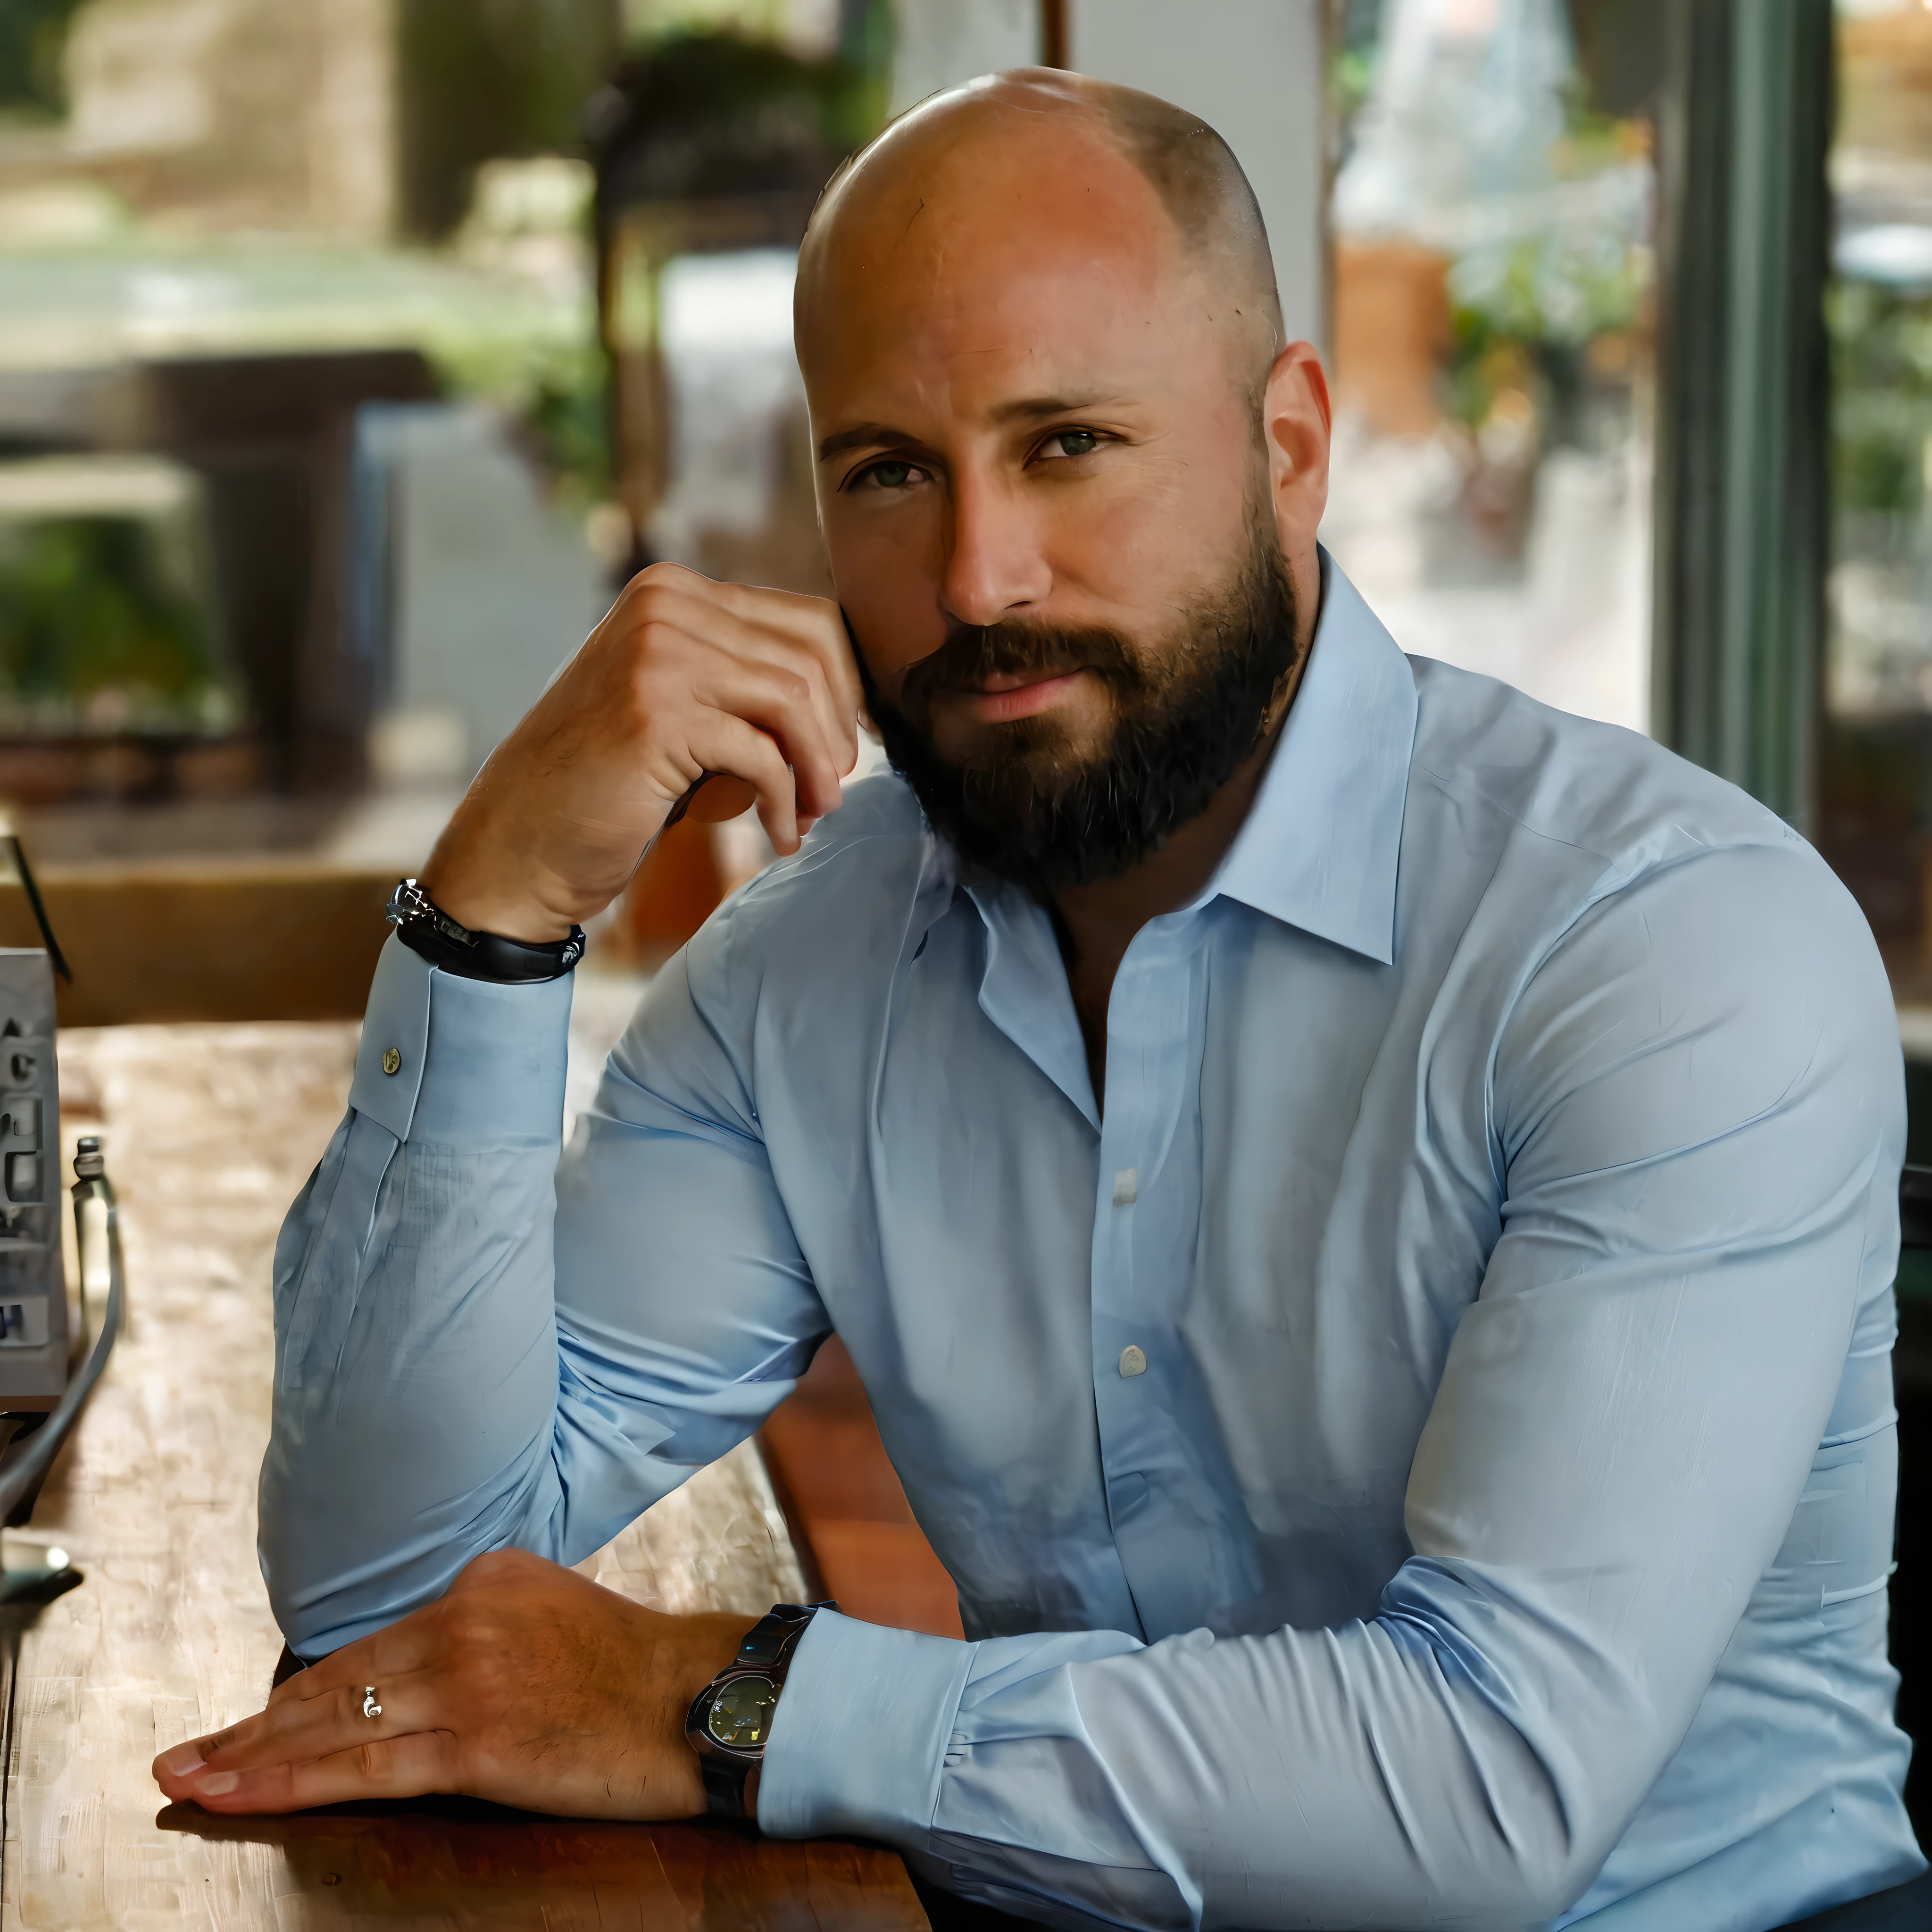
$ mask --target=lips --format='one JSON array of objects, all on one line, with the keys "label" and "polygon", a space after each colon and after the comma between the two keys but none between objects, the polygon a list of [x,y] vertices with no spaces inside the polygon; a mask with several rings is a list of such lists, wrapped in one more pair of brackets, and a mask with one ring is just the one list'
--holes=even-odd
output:
[{"label": "lips", "polygon": [[954,689],[946,695],[976,721],[988,723],[1005,722],[1032,716],[1048,709],[1065,698],[1084,673],[1084,667],[1048,674],[1003,673],[991,674],[972,687]]}]

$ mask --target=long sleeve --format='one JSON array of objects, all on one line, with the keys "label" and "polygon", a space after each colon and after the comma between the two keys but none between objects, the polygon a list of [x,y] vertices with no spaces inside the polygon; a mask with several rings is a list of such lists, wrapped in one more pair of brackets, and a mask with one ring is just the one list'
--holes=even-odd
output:
[{"label": "long sleeve", "polygon": [[[694,1054],[675,1105],[614,1066],[559,1171],[570,981],[502,987],[439,974],[392,938],[373,986],[346,1117],[286,1222],[275,1257],[276,1373],[273,1430],[260,1484],[260,1556],[278,1618],[298,1652],[315,1656],[382,1625],[437,1594],[475,1555],[517,1545],[568,1563],[590,1553],[653,1502],[750,1432],[785,1394],[828,1325],[776,1191],[752,1111],[722,1053]],[[691,1037],[710,1045],[678,962],[653,988],[668,1053]]]},{"label": "long sleeve", "polygon": [[957,1889],[1052,1922],[1160,1926],[1529,1926],[1557,1918],[1588,1888],[1680,1744],[1755,1593],[1863,1601],[1884,1585],[1891,1529],[1882,1482],[1846,1547],[1807,1546],[1799,1506],[1821,1439],[1889,1442],[1883,1341],[1895,1256],[1903,1084],[1887,990],[1862,922],[1814,857],[1792,845],[1682,862],[1592,905],[1527,976],[1498,1042],[1489,1079],[1502,1227],[1477,1298],[1462,1316],[1409,1475],[1406,1521],[1412,1549],[1367,1621],[1238,1636],[1044,1634],[962,1645],[821,1616],[806,1636],[777,1715],[759,1806],[769,1832],[858,1833],[898,1844]]}]

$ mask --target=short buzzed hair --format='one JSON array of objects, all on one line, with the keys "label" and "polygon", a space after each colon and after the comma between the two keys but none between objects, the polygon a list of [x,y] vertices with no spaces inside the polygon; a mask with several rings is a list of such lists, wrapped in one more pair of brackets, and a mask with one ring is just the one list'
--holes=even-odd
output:
[{"label": "short buzzed hair", "polygon": [[1109,83],[1090,82],[1094,111],[1123,152],[1152,185],[1172,218],[1186,254],[1218,255],[1248,284],[1251,298],[1262,306],[1277,350],[1282,344],[1282,328],[1278,289],[1263,217],[1251,184],[1231,148],[1215,129],[1190,112],[1151,94]]}]

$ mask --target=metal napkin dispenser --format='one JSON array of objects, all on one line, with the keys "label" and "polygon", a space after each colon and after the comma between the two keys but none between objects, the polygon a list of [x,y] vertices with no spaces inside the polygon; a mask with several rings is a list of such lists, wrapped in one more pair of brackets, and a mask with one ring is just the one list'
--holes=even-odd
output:
[{"label": "metal napkin dispenser", "polygon": [[0,1414],[52,1411],[68,1388],[70,1359],[69,1312],[62,1247],[63,1192],[61,1174],[54,976],[49,954],[44,950],[0,948]]}]

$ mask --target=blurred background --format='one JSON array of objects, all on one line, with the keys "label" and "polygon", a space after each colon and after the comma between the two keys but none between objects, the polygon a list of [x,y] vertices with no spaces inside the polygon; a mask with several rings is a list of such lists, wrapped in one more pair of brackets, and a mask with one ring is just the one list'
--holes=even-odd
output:
[{"label": "blurred background", "polygon": [[[421,862],[466,782],[638,566],[654,557],[804,590],[824,588],[788,312],[796,242],[826,174],[896,110],[975,72],[1040,60],[1150,88],[1202,112],[1240,154],[1268,217],[1289,328],[1323,346],[1341,405],[1328,542],[1406,648],[1503,676],[1552,704],[1658,734],[1750,786],[1826,844],[1880,928],[1910,998],[1926,949],[1932,629],[1919,590],[1932,455],[1932,16],[1922,8],[1632,0],[8,0],[0,11],[0,800],[40,858],[87,970],[64,996],[76,1018],[358,1011],[374,936],[340,914]],[[648,966],[769,854],[751,817],[668,838],[595,940],[602,964]],[[329,917],[296,953],[230,942],[216,962],[172,911],[232,877],[298,923],[330,875]],[[1724,391],[1687,439],[1659,398]],[[1755,552],[1780,560],[1778,596],[1751,598]],[[1754,179],[1754,127],[1778,182]]]},{"label": "blurred background", "polygon": [[[1041,61],[1148,88],[1204,115],[1240,156],[1267,214],[1289,329],[1322,347],[1340,405],[1327,543],[1406,649],[1502,677],[1552,704],[1652,734],[1761,797],[1819,845],[1870,918],[1898,993],[1918,1160],[1932,1146],[1932,0],[0,0],[0,812],[24,836],[76,976],[61,993],[64,1022],[350,1018],[360,1013],[390,886],[420,865],[469,778],[644,561],[808,590],[825,589],[788,309],[796,248],[817,193],[842,158],[930,91],[992,68]],[[836,1594],[901,1621],[948,1628],[951,1604],[832,1351],[764,1445]],[[668,836],[597,933],[576,994],[584,1024],[614,1034],[645,974],[770,854],[750,818]],[[1932,1269],[1907,1256],[1899,1368],[1906,1464],[1894,1622],[1903,1660],[1921,1602],[1918,1429],[1932,1412]],[[32,934],[20,892],[0,881],[0,941]]]}]

